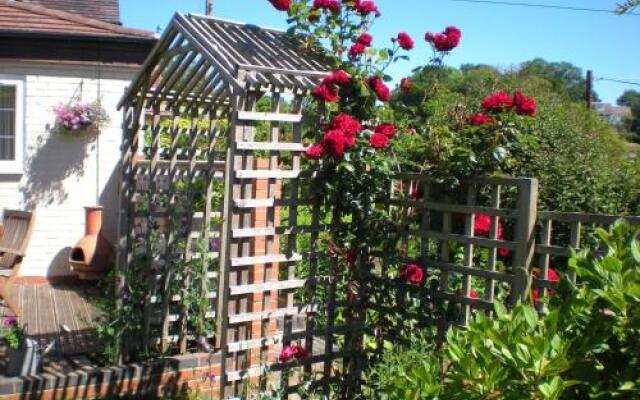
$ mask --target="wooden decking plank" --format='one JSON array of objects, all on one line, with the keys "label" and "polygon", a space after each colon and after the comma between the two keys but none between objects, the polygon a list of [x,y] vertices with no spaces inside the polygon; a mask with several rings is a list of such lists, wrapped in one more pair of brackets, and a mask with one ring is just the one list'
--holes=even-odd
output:
[{"label": "wooden decking plank", "polygon": [[93,287],[88,287],[83,290],[83,296],[79,296],[79,301],[76,316],[76,318],[82,318],[83,328],[82,332],[83,341],[82,343],[84,351],[90,350],[94,350],[97,344],[97,340],[94,331],[95,324],[94,322],[97,315],[98,311],[92,303],[93,294],[89,292]]},{"label": "wooden decking plank", "polygon": [[[76,345],[79,338],[77,333],[78,327],[71,316],[71,312],[69,290],[66,288],[54,287],[54,302],[57,326],[60,330],[60,340],[61,346],[59,350],[64,354],[73,354]],[[69,333],[64,329],[69,328]]]}]

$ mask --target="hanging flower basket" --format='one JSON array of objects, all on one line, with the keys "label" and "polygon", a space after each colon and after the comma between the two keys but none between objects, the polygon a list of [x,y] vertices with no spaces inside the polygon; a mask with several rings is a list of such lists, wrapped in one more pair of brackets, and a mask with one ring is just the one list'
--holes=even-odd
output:
[{"label": "hanging flower basket", "polygon": [[96,132],[99,125],[108,121],[108,116],[106,110],[101,106],[100,102],[88,103],[77,102],[70,104],[60,104],[53,109],[56,117],[56,124],[55,131],[63,134],[74,135],[78,135],[89,132]]}]

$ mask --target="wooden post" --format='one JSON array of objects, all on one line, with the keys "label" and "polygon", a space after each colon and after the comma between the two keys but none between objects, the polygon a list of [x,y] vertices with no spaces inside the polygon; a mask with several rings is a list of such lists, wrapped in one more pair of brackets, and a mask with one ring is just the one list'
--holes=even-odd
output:
[{"label": "wooden post", "polygon": [[516,228],[516,249],[514,259],[514,281],[511,295],[510,304],[514,305],[518,300],[526,298],[529,290],[529,273],[531,264],[534,257],[535,249],[535,229],[537,218],[538,188],[538,180],[533,179],[523,179],[519,186],[518,203],[518,218]]},{"label": "wooden post", "polygon": [[593,73],[592,69],[587,71],[586,80],[586,90],[585,97],[586,105],[588,109],[592,109],[593,107]]}]

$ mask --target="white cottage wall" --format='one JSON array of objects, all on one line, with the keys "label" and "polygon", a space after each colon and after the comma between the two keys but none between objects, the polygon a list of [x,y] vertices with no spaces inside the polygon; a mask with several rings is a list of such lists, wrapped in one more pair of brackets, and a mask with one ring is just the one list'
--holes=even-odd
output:
[{"label": "white cottage wall", "polygon": [[[25,98],[24,104],[25,126],[24,166],[22,174],[4,174],[0,170],[0,210],[14,208],[31,210],[36,213],[36,222],[20,275],[25,276],[59,277],[71,274],[67,261],[70,248],[84,233],[84,207],[98,204],[104,207],[103,231],[110,242],[115,243],[117,226],[118,192],[122,113],[116,109],[117,103],[136,72],[136,68],[131,66],[62,64],[54,63],[8,63],[0,61],[0,75],[24,80]],[[103,127],[97,138],[64,136],[54,133],[55,118],[53,108],[58,104],[68,102],[81,92],[82,102],[94,102],[99,96],[109,115],[109,122]]]}]

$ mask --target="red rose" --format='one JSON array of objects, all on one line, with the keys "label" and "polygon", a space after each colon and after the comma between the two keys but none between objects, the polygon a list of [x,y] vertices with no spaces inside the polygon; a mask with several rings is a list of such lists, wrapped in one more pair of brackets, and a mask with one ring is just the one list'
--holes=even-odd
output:
[{"label": "red rose", "polygon": [[451,26],[448,27],[441,33],[436,34],[429,32],[425,34],[425,40],[429,43],[438,51],[442,52],[446,52],[450,51],[454,49],[459,45],[462,35],[461,31],[457,28]]},{"label": "red rose", "polygon": [[398,34],[397,39],[399,46],[405,50],[411,50],[414,48],[415,44],[414,40],[406,33],[402,32]]},{"label": "red rose", "polygon": [[[554,283],[557,283],[561,280],[558,274],[553,268],[549,267],[547,273],[547,281]],[[532,298],[535,306],[537,307],[540,296],[540,291],[535,287],[532,291]],[[542,272],[540,268],[536,268],[533,272],[533,277],[540,279],[541,272]],[[549,298],[553,297],[555,291],[551,290],[548,290],[548,294]]]},{"label": "red rose", "polygon": [[346,147],[346,140],[344,133],[340,130],[333,130],[326,132],[321,142],[321,144],[325,152],[335,160],[338,160],[343,157]]},{"label": "red rose", "polygon": [[347,114],[342,113],[333,118],[330,125],[332,129],[337,129],[342,131],[347,135],[352,136],[356,135],[362,131],[362,127],[359,121]]},{"label": "red rose", "polygon": [[341,6],[338,0],[314,0],[313,7],[315,9],[320,9],[329,10],[335,13],[339,13],[340,11]]},{"label": "red rose", "polygon": [[502,112],[512,107],[513,105],[513,98],[503,91],[498,91],[484,99],[481,105],[483,109],[487,111],[496,112]]},{"label": "red rose", "polygon": [[360,43],[356,43],[351,46],[348,55],[351,58],[355,58],[361,55],[366,51],[366,47]]},{"label": "red rose", "polygon": [[406,93],[410,92],[413,88],[413,83],[411,79],[409,78],[403,78],[401,79],[400,88],[401,92]]},{"label": "red rose", "polygon": [[475,126],[490,125],[494,124],[496,120],[492,117],[481,113],[478,113],[472,116],[471,116],[469,121],[471,125]]},{"label": "red rose", "polygon": [[424,277],[424,273],[423,269],[419,265],[413,264],[409,264],[402,270],[400,274],[400,278],[407,282],[411,284],[418,284],[422,283]]},{"label": "red rose", "polygon": [[389,138],[385,135],[380,133],[374,133],[371,138],[370,140],[370,144],[372,148],[379,149],[383,149],[387,147],[389,142]]},{"label": "red rose", "polygon": [[367,47],[372,45],[373,38],[371,34],[367,33],[363,33],[357,38],[356,43],[362,44],[363,46],[367,46]]},{"label": "red rose", "polygon": [[[474,228],[473,235],[478,236],[489,237],[490,233],[491,225],[491,216],[484,214],[476,214],[474,222]],[[497,239],[502,239],[503,235],[503,231],[502,226],[500,222],[498,222],[497,229]]]},{"label": "red rose", "polygon": [[391,138],[395,136],[396,132],[396,128],[394,124],[390,123],[384,123],[375,128],[375,133],[379,133],[384,135],[389,138]]},{"label": "red rose", "polygon": [[305,156],[309,159],[317,160],[321,158],[324,152],[323,146],[320,144],[316,144],[312,146],[306,149]]},{"label": "red rose", "polygon": [[388,102],[391,94],[390,89],[386,86],[381,78],[376,76],[368,78],[367,82],[370,88],[374,90],[376,94],[378,99],[383,102]]},{"label": "red rose", "polygon": [[329,85],[334,84],[340,86],[344,86],[349,84],[351,80],[351,76],[346,72],[342,70],[335,70],[332,74],[325,78],[324,77],[323,83]]},{"label": "red rose", "polygon": [[[477,299],[479,298],[477,293],[475,290],[471,289],[469,293],[469,294],[468,298],[473,299]],[[460,297],[464,297],[462,290],[458,290],[456,294]]]},{"label": "red rose", "polygon": [[333,85],[322,84],[319,85],[313,90],[312,95],[315,99],[328,102],[336,102],[339,100],[338,91]]},{"label": "red rose", "polygon": [[305,349],[301,346],[299,345],[295,345],[294,347],[293,345],[294,357],[297,359],[302,359],[307,357],[307,353]]},{"label": "red rose", "polygon": [[269,1],[273,6],[275,8],[280,11],[289,11],[290,8],[292,3],[291,0],[269,0]]},{"label": "red rose", "polygon": [[533,98],[527,97],[524,93],[520,91],[516,91],[514,95],[513,101],[516,111],[517,115],[527,115],[533,117],[535,117],[537,109],[537,103]]},{"label": "red rose", "polygon": [[503,257],[508,257],[510,253],[509,249],[505,248],[499,248],[497,251],[498,256]]},{"label": "red rose", "polygon": [[357,12],[363,16],[367,16],[372,13],[375,13],[376,17],[379,17],[381,14],[376,5],[373,1],[358,1],[356,5],[355,6]]},{"label": "red rose", "polygon": [[295,358],[296,352],[295,348],[293,346],[289,345],[285,345],[282,350],[279,357],[280,362],[285,363],[289,362],[290,361],[294,358]]}]

